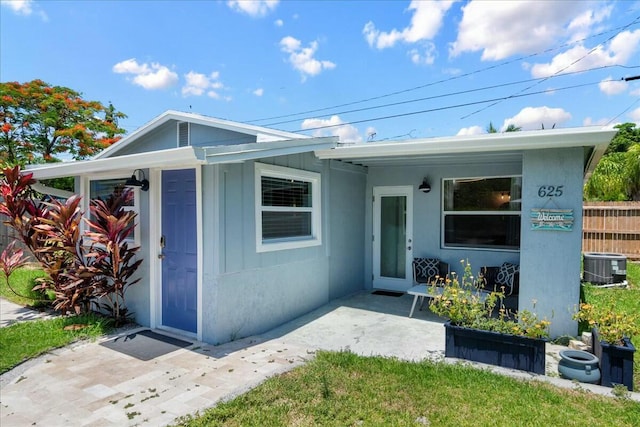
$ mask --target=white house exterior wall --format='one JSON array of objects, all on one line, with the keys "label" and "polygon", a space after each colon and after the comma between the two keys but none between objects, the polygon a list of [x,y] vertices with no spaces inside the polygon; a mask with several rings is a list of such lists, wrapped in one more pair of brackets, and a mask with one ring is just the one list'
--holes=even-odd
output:
[{"label": "white house exterior wall", "polygon": [[[358,206],[364,187],[364,174],[362,168],[342,169],[330,169],[330,162],[316,159],[311,153],[259,160],[264,163],[321,173],[323,237],[320,246],[260,253],[256,252],[254,166],[253,162],[205,167],[203,174],[204,243],[203,300],[203,341],[219,343],[263,332],[327,303],[331,299],[362,289],[362,226],[358,216],[364,211],[363,203]],[[353,216],[345,219],[343,214],[348,206],[353,207]],[[210,185],[217,185],[217,203],[215,197]]]},{"label": "white house exterior wall", "polygon": [[[541,150],[526,152],[523,158],[523,217],[521,233],[521,264],[519,308],[532,310],[535,299],[535,312],[551,321],[551,336],[575,335],[577,331],[577,323],[570,318],[579,301],[580,285],[580,263],[582,238],[583,150],[579,148]],[[573,209],[574,223],[571,231],[552,231],[532,230],[528,215],[531,209],[540,207],[569,209]],[[563,186],[562,196],[553,198],[539,197],[538,192],[540,186]]]}]

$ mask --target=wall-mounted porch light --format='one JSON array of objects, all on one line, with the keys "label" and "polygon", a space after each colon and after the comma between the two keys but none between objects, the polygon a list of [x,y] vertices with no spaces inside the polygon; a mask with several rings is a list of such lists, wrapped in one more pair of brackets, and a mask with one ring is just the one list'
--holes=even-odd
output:
[{"label": "wall-mounted porch light", "polygon": [[[125,183],[125,187],[139,187],[143,191],[149,191],[149,181],[147,180],[143,170],[139,169],[135,169],[131,177]],[[142,180],[138,180],[137,175],[136,177],[136,172],[140,172],[142,176]]]},{"label": "wall-mounted porch light", "polygon": [[422,193],[427,193],[431,191],[431,187],[429,183],[428,182],[426,177],[424,177],[422,183],[418,186],[419,191],[424,192]]}]

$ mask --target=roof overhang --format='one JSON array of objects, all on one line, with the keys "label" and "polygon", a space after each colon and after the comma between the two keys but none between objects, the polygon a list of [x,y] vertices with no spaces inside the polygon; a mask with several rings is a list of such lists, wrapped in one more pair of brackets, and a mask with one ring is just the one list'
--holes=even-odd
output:
[{"label": "roof overhang", "polygon": [[315,151],[316,156],[322,159],[333,159],[346,161],[367,166],[386,165],[403,165],[414,164],[458,162],[462,159],[474,159],[488,162],[521,160],[523,151],[557,148],[581,147],[585,148],[585,174],[590,173],[604,153],[611,140],[617,131],[611,128],[600,128],[587,127],[577,128],[511,132],[466,136],[461,136],[382,142],[374,142],[350,145],[342,145],[332,149]]},{"label": "roof overhang", "polygon": [[159,168],[193,167],[199,165],[212,164],[239,163],[250,160],[329,149],[337,145],[337,137],[324,137],[320,138],[305,138],[292,140],[209,147],[186,147],[90,160],[28,166],[27,171],[33,173],[34,179],[46,179],[70,176],[79,176],[118,171],[126,171],[130,172],[136,169]]}]

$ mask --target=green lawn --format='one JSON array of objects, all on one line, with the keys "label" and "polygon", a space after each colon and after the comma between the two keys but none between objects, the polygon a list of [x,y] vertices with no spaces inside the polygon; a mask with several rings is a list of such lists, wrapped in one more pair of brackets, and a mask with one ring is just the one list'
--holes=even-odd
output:
[{"label": "green lawn", "polygon": [[[602,288],[595,286],[583,285],[583,293],[585,301],[596,306],[609,305],[613,304],[619,312],[628,313],[640,313],[640,263],[635,263],[627,262],[627,279],[629,282],[629,287],[625,289],[619,288]],[[637,351],[634,360],[634,390],[640,391],[640,351]],[[632,342],[637,349],[640,349],[640,336],[636,336],[632,338]]]},{"label": "green lawn", "polygon": [[179,421],[178,426],[309,426],[313,425],[332,426],[512,426],[516,425],[539,426],[573,425],[598,426],[640,426],[640,404],[627,400],[597,396],[584,391],[560,389],[545,383],[519,380],[464,366],[429,362],[413,363],[378,357],[363,357],[345,352],[319,352],[314,360],[290,372],[268,380],[256,388],[228,402],[219,404],[198,417],[186,417]]},{"label": "green lawn", "polygon": [[[31,321],[0,328],[0,374],[27,360],[36,357],[58,347],[62,347],[80,339],[99,337],[111,330],[109,319],[94,314],[82,316],[76,316],[46,320]],[[10,277],[11,288],[16,291],[17,295],[7,286],[4,274],[0,273],[0,296],[18,304],[35,308],[49,306],[51,301],[51,297],[43,297],[42,293],[32,291],[36,278],[45,276],[41,269],[19,268]],[[75,331],[65,331],[63,327],[72,324],[86,324],[88,327]]]},{"label": "green lawn", "polygon": [[51,297],[44,295],[40,292],[31,291],[36,284],[35,279],[46,276],[43,270],[34,268],[19,268],[11,275],[10,280],[11,288],[7,286],[4,273],[0,273],[0,296],[17,304],[36,308],[43,307],[50,305]]},{"label": "green lawn", "polygon": [[[78,316],[63,317],[47,320],[41,320],[17,323],[7,327],[0,328],[0,373],[4,372],[24,361],[33,358],[53,349],[64,346],[81,339],[98,337],[108,333],[111,329],[109,320],[101,316],[90,314]],[[87,325],[83,328],[78,330],[63,330],[66,325]]]}]

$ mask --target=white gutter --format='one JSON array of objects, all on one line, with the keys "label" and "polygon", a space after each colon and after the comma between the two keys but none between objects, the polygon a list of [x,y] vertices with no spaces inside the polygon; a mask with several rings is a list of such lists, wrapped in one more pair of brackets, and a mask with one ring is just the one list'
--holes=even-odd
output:
[{"label": "white gutter", "polygon": [[135,154],[116,157],[83,161],[66,162],[42,165],[30,165],[26,170],[33,173],[34,179],[45,179],[69,176],[78,176],[88,174],[118,170],[130,170],[157,167],[172,167],[192,165],[205,163],[203,149],[194,147],[183,147],[173,149]]},{"label": "white gutter", "polygon": [[74,195],[74,193],[69,191],[59,189],[52,187],[47,186],[39,182],[31,185],[32,189],[42,194],[50,195],[55,197],[67,199]]},{"label": "white gutter", "polygon": [[341,160],[424,155],[472,153],[528,150],[537,149],[597,146],[602,153],[618,130],[613,129],[591,128],[571,128],[567,129],[511,132],[470,136],[461,136],[389,142],[375,142],[358,144],[349,146],[342,146],[327,150],[318,150],[314,153],[321,159],[341,159]]},{"label": "white gutter", "polygon": [[276,141],[265,143],[254,143],[224,146],[208,147],[205,148],[205,157],[208,164],[234,163],[268,157],[272,157],[292,154],[296,154],[335,147],[338,142],[338,137],[319,137],[317,138],[305,138],[292,140]]}]

